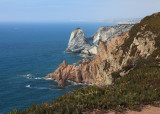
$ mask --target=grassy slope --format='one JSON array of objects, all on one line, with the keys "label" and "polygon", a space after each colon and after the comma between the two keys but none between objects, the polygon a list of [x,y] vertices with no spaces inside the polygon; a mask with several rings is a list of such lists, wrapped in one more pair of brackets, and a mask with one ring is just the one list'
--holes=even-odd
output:
[{"label": "grassy slope", "polygon": [[[30,106],[27,110],[21,111],[14,110],[10,113],[16,114],[20,114],[22,113],[26,114],[28,112],[32,114],[46,114],[44,113],[53,114],[61,114],[65,113],[67,114],[76,113],[78,114],[87,109],[104,109],[109,110],[109,109],[113,110],[120,111],[127,108],[132,109],[137,109],[135,108],[140,106],[138,105],[154,104],[157,102],[155,101],[160,101],[160,68],[157,63],[160,62],[160,60],[154,58],[158,55],[160,55],[160,14],[156,15],[155,17],[155,15],[149,16],[145,18],[140,22],[142,23],[137,24],[131,29],[130,34],[130,39],[126,41],[126,42],[122,47],[122,49],[127,49],[130,45],[133,40],[134,37],[136,37],[137,32],[140,31],[140,27],[144,25],[147,25],[145,30],[143,31],[151,31],[157,34],[156,43],[157,50],[150,56],[147,59],[139,58],[136,68],[127,75],[121,79],[117,79],[114,84],[108,87],[95,87],[95,86],[84,88],[80,88],[80,89],[68,94],[64,95],[57,100],[53,100],[53,103],[45,103],[38,105],[34,105]],[[118,75],[118,72],[114,74]]]}]

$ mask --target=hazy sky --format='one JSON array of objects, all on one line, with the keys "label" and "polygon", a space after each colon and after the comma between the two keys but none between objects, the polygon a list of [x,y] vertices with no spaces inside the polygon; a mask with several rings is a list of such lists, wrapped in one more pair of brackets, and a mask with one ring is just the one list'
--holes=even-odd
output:
[{"label": "hazy sky", "polygon": [[160,0],[0,0],[0,21],[25,21],[29,22],[36,21],[45,21],[49,22],[58,21],[94,21],[109,20],[115,19],[136,18],[140,18],[153,13],[158,12],[160,11]]}]

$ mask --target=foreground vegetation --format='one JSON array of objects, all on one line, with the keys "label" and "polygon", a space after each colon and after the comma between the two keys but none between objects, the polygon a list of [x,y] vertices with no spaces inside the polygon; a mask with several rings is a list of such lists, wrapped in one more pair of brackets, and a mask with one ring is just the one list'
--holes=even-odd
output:
[{"label": "foreground vegetation", "polygon": [[[141,22],[141,23],[136,25],[131,29],[130,33],[131,37],[132,35],[134,38],[138,31],[140,31],[140,26],[145,25],[146,25],[146,29],[147,31],[151,31],[157,35],[156,42],[156,46],[157,50],[154,51],[152,55],[150,55],[147,59],[141,58],[137,58],[137,63],[134,70],[130,71],[131,72],[122,78],[119,78],[119,72],[117,72],[113,73],[114,77],[117,77],[118,79],[111,85],[106,87],[99,87],[93,86],[89,87],[81,88],[65,95],[64,95],[58,99],[54,99],[51,103],[45,103],[38,105],[33,105],[26,109],[27,110],[18,111],[15,109],[11,112],[8,113],[11,114],[64,114],[80,114],[83,112],[87,110],[100,109],[111,110],[122,111],[125,109],[132,109],[130,110],[136,109],[141,105],[149,105],[147,104],[157,105],[158,101],[160,101],[160,57],[160,43],[160,14],[155,15],[154,13],[154,15],[144,18]],[[122,48],[125,47],[126,50],[130,43],[128,39],[124,44]],[[125,68],[126,69],[130,67],[129,63]],[[132,40],[132,37],[129,39]]]},{"label": "foreground vegetation", "polygon": [[38,105],[34,105],[30,106],[27,110],[23,111],[17,111],[16,109],[11,113],[16,114],[24,114],[28,113],[35,114],[71,114],[71,113],[75,114],[79,114],[83,112],[84,110],[88,109],[101,109],[121,111],[127,108],[130,109],[135,109],[141,105],[154,104],[157,102],[155,101],[160,101],[160,68],[156,62],[160,62],[160,60],[156,60],[151,57],[148,59],[140,59],[139,61],[136,69],[132,71],[126,76],[120,79],[117,79],[114,84],[108,87],[94,87],[96,86],[81,88],[77,90],[72,93],[67,94],[61,97],[57,100],[54,99],[52,103],[45,103]]}]

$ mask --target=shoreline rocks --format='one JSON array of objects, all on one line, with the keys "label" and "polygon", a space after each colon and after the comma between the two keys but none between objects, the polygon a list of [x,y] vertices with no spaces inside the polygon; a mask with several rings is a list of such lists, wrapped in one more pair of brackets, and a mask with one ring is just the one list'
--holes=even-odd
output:
[{"label": "shoreline rocks", "polygon": [[59,65],[59,68],[53,73],[48,74],[45,78],[52,78],[53,80],[57,80],[58,82],[58,87],[64,87],[65,85],[65,81],[68,80],[78,83],[85,83],[90,84],[93,82],[91,81],[92,79],[93,78],[89,77],[88,64],[90,63],[91,59],[85,58],[84,57],[83,62],[82,60],[79,66],[72,65],[68,65],[65,60],[64,62],[63,60],[63,63]]}]

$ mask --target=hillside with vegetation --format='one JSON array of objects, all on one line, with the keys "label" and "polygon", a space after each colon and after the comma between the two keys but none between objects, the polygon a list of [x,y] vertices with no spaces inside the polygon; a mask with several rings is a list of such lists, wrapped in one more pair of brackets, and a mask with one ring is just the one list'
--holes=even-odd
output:
[{"label": "hillside with vegetation", "polygon": [[[25,110],[17,111],[19,110],[15,109],[8,114],[80,114],[89,110],[97,109],[102,110],[114,110],[118,112],[125,111],[123,110],[129,109],[134,110],[144,105],[150,105],[159,106],[160,100],[160,13],[155,13],[154,15],[148,16],[141,20],[141,22],[133,26],[129,33],[129,37],[125,40],[123,44],[116,48],[116,54],[119,50],[123,50],[121,56],[122,54],[120,61],[122,68],[111,73],[114,80],[109,86],[94,86],[81,88],[72,92],[62,96],[58,99],[53,99],[52,103],[44,103],[38,105],[34,104]],[[108,65],[107,63],[102,69],[107,71]],[[139,44],[143,41],[143,45]],[[152,43],[152,45],[147,43]],[[147,46],[148,48],[144,47]]]}]

